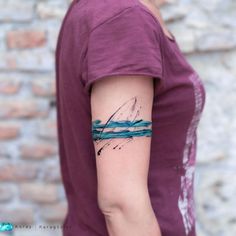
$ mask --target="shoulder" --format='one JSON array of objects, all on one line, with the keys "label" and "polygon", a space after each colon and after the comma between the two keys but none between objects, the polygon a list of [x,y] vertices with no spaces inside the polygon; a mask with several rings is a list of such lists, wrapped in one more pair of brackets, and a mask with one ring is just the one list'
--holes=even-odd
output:
[{"label": "shoulder", "polygon": [[78,18],[82,20],[83,25],[86,25],[88,31],[91,32],[98,27],[110,21],[115,20],[120,20],[128,23],[132,22],[132,24],[136,24],[140,22],[143,26],[147,28],[152,27],[154,31],[158,26],[153,18],[138,2],[139,0],[92,0],[91,1],[85,0],[80,0],[75,8],[74,14],[78,23]]}]

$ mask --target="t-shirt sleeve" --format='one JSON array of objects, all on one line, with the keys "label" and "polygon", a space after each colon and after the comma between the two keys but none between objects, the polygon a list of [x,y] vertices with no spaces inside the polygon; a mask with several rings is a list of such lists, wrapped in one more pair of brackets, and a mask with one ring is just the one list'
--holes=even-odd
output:
[{"label": "t-shirt sleeve", "polygon": [[87,54],[87,78],[85,84],[85,88],[88,92],[91,87],[92,83],[105,77],[115,75],[145,75],[153,77],[157,79],[162,79],[162,62],[161,58],[160,42],[158,39],[156,30],[151,19],[146,15],[137,7],[132,7],[98,25],[97,27],[93,29],[89,36]]}]

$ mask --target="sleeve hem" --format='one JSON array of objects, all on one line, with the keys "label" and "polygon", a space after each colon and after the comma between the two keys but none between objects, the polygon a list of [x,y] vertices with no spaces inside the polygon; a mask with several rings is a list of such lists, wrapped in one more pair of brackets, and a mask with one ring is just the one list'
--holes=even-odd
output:
[{"label": "sleeve hem", "polygon": [[120,72],[116,72],[118,73],[114,73],[104,74],[94,78],[86,82],[88,83],[85,84],[85,88],[86,92],[89,92],[92,84],[96,81],[97,81],[104,78],[104,77],[113,76],[118,76],[133,75],[133,76],[137,75],[150,76],[154,78],[154,79],[158,79],[162,80],[162,76],[161,73],[151,73],[139,72],[141,73],[135,72],[129,72],[131,73],[127,72],[122,73]]}]

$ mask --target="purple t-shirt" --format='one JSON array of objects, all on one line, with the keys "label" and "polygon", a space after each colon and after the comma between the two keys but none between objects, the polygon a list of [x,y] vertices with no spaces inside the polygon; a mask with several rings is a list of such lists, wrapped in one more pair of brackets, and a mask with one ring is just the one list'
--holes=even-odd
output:
[{"label": "purple t-shirt", "polygon": [[198,75],[186,60],[175,39],[167,37],[157,19],[151,11],[138,0],[82,0],[78,1],[74,0],[70,6],[64,19],[58,39],[56,58],[56,76],[57,88],[58,128],[61,174],[68,202],[68,211],[63,226],[63,236],[108,236],[104,217],[97,205],[97,182],[95,152],[92,135],[92,126],[90,100],[91,86],[94,82],[110,75],[148,75],[154,77],[155,85],[152,118],[152,136],[148,185],[151,201],[154,211],[161,228],[162,236],[195,236],[195,210],[193,188],[196,154],[197,128],[205,102],[205,90],[202,82]]}]

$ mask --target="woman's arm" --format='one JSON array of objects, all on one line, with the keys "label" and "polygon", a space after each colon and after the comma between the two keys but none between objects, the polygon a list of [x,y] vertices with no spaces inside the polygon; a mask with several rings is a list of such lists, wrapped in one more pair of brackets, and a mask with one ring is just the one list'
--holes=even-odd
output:
[{"label": "woman's arm", "polygon": [[147,180],[150,156],[152,121],[153,81],[152,77],[142,76],[133,76],[117,76],[107,77],[95,82],[92,88],[91,93],[92,127],[92,131],[96,155],[96,159],[98,186],[98,204],[105,218],[108,231],[110,236],[128,236],[132,235],[139,236],[161,236],[160,228],[151,205],[147,184]]}]

